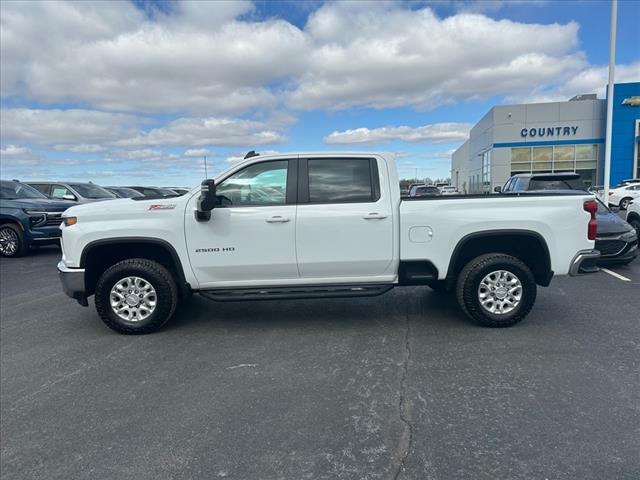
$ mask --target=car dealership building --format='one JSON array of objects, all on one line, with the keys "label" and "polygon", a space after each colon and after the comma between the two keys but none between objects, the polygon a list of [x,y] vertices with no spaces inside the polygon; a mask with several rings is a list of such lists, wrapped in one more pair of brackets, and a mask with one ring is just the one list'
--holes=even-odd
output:
[{"label": "car dealership building", "polygon": [[[518,173],[579,172],[587,185],[603,185],[604,169],[606,121],[606,100],[597,99],[595,94],[579,95],[567,101],[558,102],[499,106],[493,107],[470,131],[469,139],[452,154],[451,182],[460,192],[473,193],[491,192],[496,186],[502,186],[511,175]],[[615,85],[612,130],[611,177],[612,186],[627,178],[640,178],[640,82]]]}]

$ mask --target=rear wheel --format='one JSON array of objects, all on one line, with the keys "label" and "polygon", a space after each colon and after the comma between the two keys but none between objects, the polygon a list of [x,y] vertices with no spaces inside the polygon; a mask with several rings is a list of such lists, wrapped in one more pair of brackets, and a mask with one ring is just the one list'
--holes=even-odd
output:
[{"label": "rear wheel", "polygon": [[169,271],[164,267],[156,262],[145,259],[130,259],[119,262],[108,269],[100,276],[96,286],[95,297],[96,309],[104,323],[110,328],[119,333],[126,334],[143,334],[155,332],[164,325],[174,313],[178,299],[178,294],[174,279]]},{"label": "rear wheel", "polygon": [[25,255],[28,249],[25,242],[23,233],[19,227],[13,224],[5,224],[0,226],[0,255],[7,257],[17,257]]},{"label": "rear wheel", "polygon": [[622,210],[626,210],[628,207],[632,199],[630,198],[624,198],[620,201],[619,206],[619,208]]},{"label": "rear wheel", "polygon": [[480,256],[470,261],[463,269],[458,277],[456,291],[458,302],[465,313],[473,320],[482,326],[493,327],[506,327],[514,325],[527,316],[534,304],[537,291],[535,279],[529,268],[521,261],[513,256],[497,253],[493,253]]}]

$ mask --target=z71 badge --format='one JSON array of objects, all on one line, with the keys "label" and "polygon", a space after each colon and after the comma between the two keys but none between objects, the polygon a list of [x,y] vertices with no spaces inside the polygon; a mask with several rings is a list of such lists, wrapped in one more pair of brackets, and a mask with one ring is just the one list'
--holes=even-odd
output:
[{"label": "z71 badge", "polygon": [[175,209],[176,205],[177,204],[153,204],[149,206],[148,210],[171,210]]}]

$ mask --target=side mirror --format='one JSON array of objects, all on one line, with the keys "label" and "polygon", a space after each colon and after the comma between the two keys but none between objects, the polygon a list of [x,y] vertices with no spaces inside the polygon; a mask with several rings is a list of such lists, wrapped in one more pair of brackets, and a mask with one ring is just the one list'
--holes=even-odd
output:
[{"label": "side mirror", "polygon": [[502,187],[501,186],[497,186],[494,188],[494,192],[499,193],[503,192],[502,191]]},{"label": "side mirror", "polygon": [[201,193],[197,203],[196,220],[201,221],[208,221],[211,217],[211,211],[215,207],[216,201],[216,187],[214,179],[206,179],[201,184]]},{"label": "side mirror", "polygon": [[75,195],[70,194],[66,194],[62,196],[62,199],[72,201],[77,201],[77,197],[76,199]]}]

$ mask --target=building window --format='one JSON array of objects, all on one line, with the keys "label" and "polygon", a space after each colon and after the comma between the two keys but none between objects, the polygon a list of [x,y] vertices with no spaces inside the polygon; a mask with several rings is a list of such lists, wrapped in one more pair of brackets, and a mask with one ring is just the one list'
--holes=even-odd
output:
[{"label": "building window", "polygon": [[491,192],[491,149],[482,154],[482,192]]},{"label": "building window", "polygon": [[552,168],[553,154],[553,147],[532,147],[532,170],[537,171],[551,171],[553,167]]},{"label": "building window", "polygon": [[528,147],[524,148],[511,148],[511,160],[512,166],[511,168],[513,172],[531,172],[531,148]]},{"label": "building window", "polygon": [[567,145],[520,147],[511,149],[511,175],[518,173],[571,172],[580,173],[586,185],[593,185],[596,177],[598,145],[594,144],[584,145]]}]

